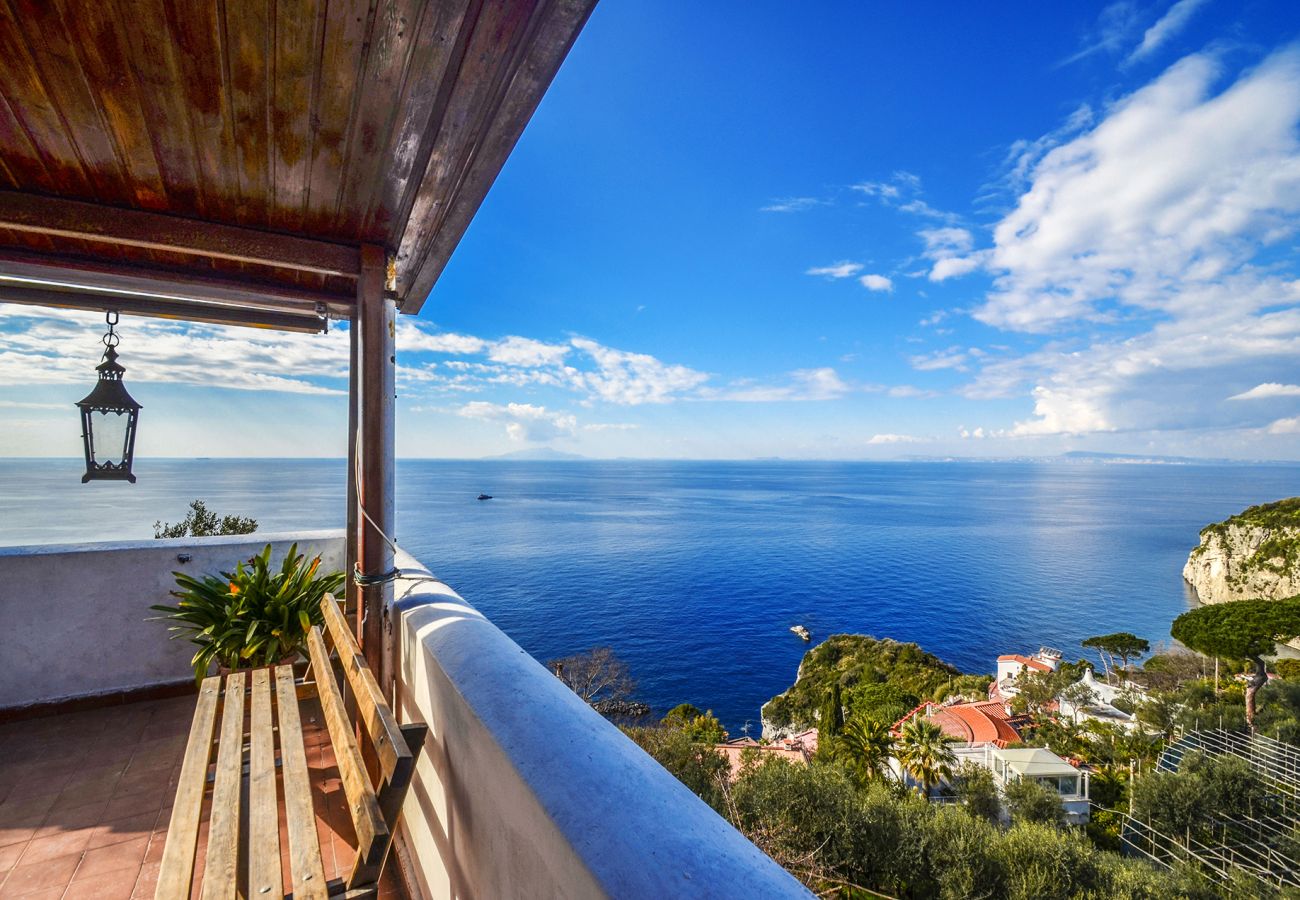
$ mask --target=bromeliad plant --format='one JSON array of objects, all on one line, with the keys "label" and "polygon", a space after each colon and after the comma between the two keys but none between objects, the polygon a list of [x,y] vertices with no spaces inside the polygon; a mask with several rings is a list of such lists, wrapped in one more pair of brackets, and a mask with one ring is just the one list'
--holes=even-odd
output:
[{"label": "bromeliad plant", "polygon": [[170,592],[178,601],[177,606],[155,605],[150,608],[165,614],[154,619],[171,622],[172,639],[187,638],[199,647],[192,660],[197,682],[205,676],[213,662],[228,669],[253,668],[277,663],[303,649],[311,626],[324,624],[320,603],[326,592],[337,592],[345,581],[342,572],[317,575],[321,562],[319,555],[309,560],[293,544],[278,571],[272,571],[270,544],[263,551],[237,566],[235,571],[196,578],[180,572],[173,572],[180,590]]}]

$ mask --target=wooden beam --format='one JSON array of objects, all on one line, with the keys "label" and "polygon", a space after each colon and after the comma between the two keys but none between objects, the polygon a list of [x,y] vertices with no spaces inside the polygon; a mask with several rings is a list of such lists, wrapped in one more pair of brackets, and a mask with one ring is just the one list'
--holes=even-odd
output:
[{"label": "wooden beam", "polygon": [[[358,484],[358,501],[361,569],[365,576],[382,577],[392,570],[395,556],[385,537],[394,533],[395,303],[385,294],[386,256],[382,247],[363,244],[357,294],[360,386],[359,427],[360,478]],[[394,673],[390,630],[385,620],[392,594],[391,581],[362,588],[360,605],[364,623],[360,641],[364,654],[386,697],[391,698]]]},{"label": "wooden beam", "polygon": [[38,287],[0,280],[0,302],[44,307],[101,311],[116,311],[122,314],[215,324],[245,326],[306,333],[318,333],[326,330],[327,319],[315,313],[305,314],[178,300]]},{"label": "wooden beam", "polygon": [[349,320],[349,399],[348,405],[346,516],[346,575],[345,612],[356,620],[354,634],[359,641],[362,635],[362,619],[359,589],[353,577],[356,565],[359,561],[360,534],[358,508],[358,439],[360,395],[359,350],[359,322],[355,312]]},{"label": "wooden beam", "polygon": [[353,278],[359,272],[359,250],[352,246],[303,237],[138,210],[120,208],[13,191],[0,191],[0,227],[24,232],[177,253]]},{"label": "wooden beam", "polygon": [[26,280],[35,280],[75,285],[92,290],[111,290],[198,301],[310,312],[323,303],[336,313],[348,314],[355,302],[354,294],[342,295],[310,290],[283,284],[269,284],[213,274],[174,271],[125,263],[52,256],[0,248],[0,275]]},{"label": "wooden beam", "polygon": [[446,107],[428,126],[437,130],[434,150],[418,174],[419,182],[389,235],[389,243],[397,248],[400,309],[405,315],[418,313],[595,6],[597,0],[558,0],[534,3],[523,22],[517,14],[526,4],[488,4],[476,27]]}]

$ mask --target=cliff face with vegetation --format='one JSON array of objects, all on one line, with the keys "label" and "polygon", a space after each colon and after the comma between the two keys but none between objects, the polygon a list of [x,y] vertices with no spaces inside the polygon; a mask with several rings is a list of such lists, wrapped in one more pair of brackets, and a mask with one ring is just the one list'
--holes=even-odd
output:
[{"label": "cliff face with vegetation", "polygon": [[940,698],[952,692],[983,694],[991,678],[967,675],[916,645],[862,635],[831,635],[804,655],[794,685],[765,704],[762,711],[763,736],[772,740],[816,726],[818,714],[835,682],[839,682],[846,718],[867,717],[893,722],[923,700]]},{"label": "cliff face with vegetation", "polygon": [[1246,599],[1282,599],[1300,594],[1300,497],[1252,507],[1222,522],[1211,524],[1200,531],[1200,544],[1192,550],[1183,571],[1183,577],[1195,590],[1200,602],[1210,604]]}]

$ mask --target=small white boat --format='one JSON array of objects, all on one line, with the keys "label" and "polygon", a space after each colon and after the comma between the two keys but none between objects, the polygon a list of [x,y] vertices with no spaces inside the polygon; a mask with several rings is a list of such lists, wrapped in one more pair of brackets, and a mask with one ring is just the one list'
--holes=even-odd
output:
[{"label": "small white boat", "polygon": [[802,625],[794,625],[789,630],[799,636],[803,641],[811,641],[811,636],[809,630]]}]

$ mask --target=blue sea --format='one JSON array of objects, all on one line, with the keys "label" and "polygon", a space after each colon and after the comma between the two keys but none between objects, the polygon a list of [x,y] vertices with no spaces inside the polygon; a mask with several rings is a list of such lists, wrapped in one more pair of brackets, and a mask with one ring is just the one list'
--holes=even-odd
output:
[{"label": "blue sea", "polygon": [[[806,645],[788,630],[795,623],[809,627],[815,642],[834,632],[858,632],[915,642],[966,671],[990,672],[997,655],[1051,645],[1080,656],[1079,640],[1101,632],[1128,630],[1167,643],[1171,619],[1195,602],[1180,573],[1201,527],[1255,503],[1300,494],[1300,465],[1135,465],[1074,462],[895,462],[889,463],[400,461],[397,470],[397,540],[541,661],[606,644],[630,666],[643,700],[660,711],[685,700],[714,710],[733,733],[758,720],[761,703],[790,685]],[[203,498],[218,512],[254,516],[264,532],[342,526],[345,465],[339,461],[267,460],[148,460],[138,463],[139,484],[80,484],[77,461],[0,460],[0,545],[151,537],[154,521],[182,519],[189,499]]]}]

